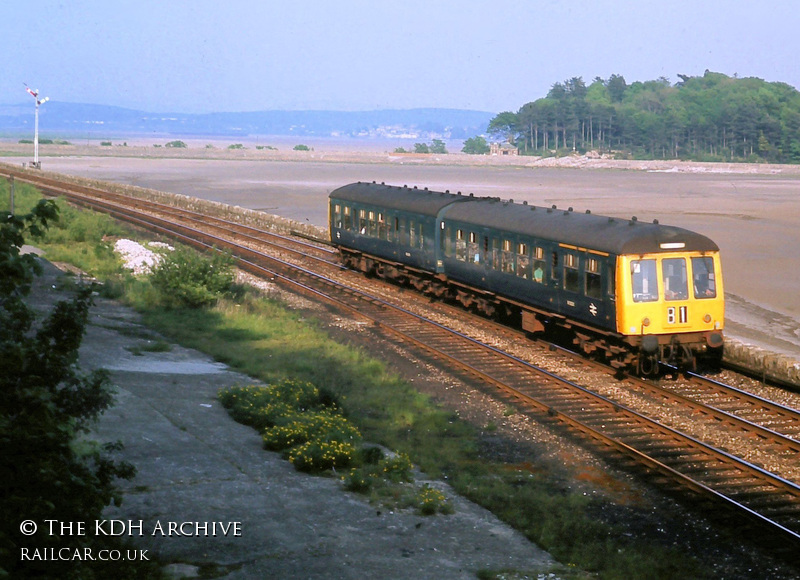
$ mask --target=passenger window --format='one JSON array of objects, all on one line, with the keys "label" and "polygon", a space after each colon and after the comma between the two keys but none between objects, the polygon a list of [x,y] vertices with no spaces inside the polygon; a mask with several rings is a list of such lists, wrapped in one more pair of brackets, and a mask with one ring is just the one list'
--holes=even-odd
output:
[{"label": "passenger window", "polygon": [[652,259],[646,260],[636,260],[631,262],[631,276],[633,296],[634,302],[649,302],[658,300],[657,270],[656,265],[656,260]]},{"label": "passenger window", "polygon": [[491,254],[487,255],[487,260],[490,264],[491,268],[497,271],[501,271],[502,258],[501,245],[501,241],[496,238],[492,238],[491,245]]},{"label": "passenger window", "polygon": [[368,231],[369,235],[374,237],[377,233],[377,229],[376,216],[375,211],[368,211]]},{"label": "passenger window", "polygon": [[589,258],[587,262],[585,276],[585,294],[589,297],[598,299],[602,298],[602,281],[600,271],[600,265],[598,260],[594,258]]},{"label": "passenger window", "polygon": [[464,237],[464,230],[458,229],[456,235],[456,258],[462,261],[466,261],[467,249],[466,241]]},{"label": "passenger window", "polygon": [[379,211],[377,220],[378,226],[378,237],[383,240],[387,240],[388,233],[387,230],[387,226],[384,214]]},{"label": "passenger window", "polygon": [[543,248],[537,246],[534,250],[533,273],[533,280],[538,283],[543,283],[544,279],[545,265]]},{"label": "passenger window", "polygon": [[528,252],[527,244],[521,243],[517,245],[517,276],[527,279],[530,278],[530,258]]},{"label": "passenger window", "polygon": [[578,267],[578,258],[573,254],[565,254],[564,265],[564,289],[568,291],[578,293],[580,289]]},{"label": "passenger window", "polygon": [[508,240],[503,240],[502,263],[502,271],[506,273],[514,273],[514,255],[511,250],[511,242]]},{"label": "passenger window", "polygon": [[694,290],[694,297],[699,299],[712,298],[716,297],[716,284],[714,270],[714,260],[710,257],[696,257],[692,259],[693,284]]},{"label": "passenger window", "polygon": [[476,234],[473,232],[469,232],[469,243],[467,247],[467,251],[468,261],[476,263],[480,263],[480,249],[478,244],[476,240]]},{"label": "passenger window", "polygon": [[558,277],[558,265],[559,263],[557,250],[552,252],[551,273],[551,278],[556,281]]},{"label": "passenger window", "polygon": [[670,258],[662,260],[662,277],[664,288],[664,296],[666,301],[684,300],[688,298],[686,260],[683,258]]},{"label": "passenger window", "polygon": [[348,206],[344,206],[344,228],[347,230],[352,230],[352,221],[351,208]]},{"label": "passenger window", "polygon": [[409,246],[413,248],[416,247],[417,239],[417,233],[416,226],[415,222],[410,220],[409,223]]},{"label": "passenger window", "polygon": [[366,234],[367,225],[366,216],[366,210],[361,209],[363,210],[359,210],[359,224],[358,229],[360,234]]}]

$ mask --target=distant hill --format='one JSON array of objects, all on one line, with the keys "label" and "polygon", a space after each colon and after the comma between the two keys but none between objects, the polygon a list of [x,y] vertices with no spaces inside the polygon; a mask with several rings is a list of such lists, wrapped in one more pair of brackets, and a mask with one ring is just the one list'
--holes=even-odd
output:
[{"label": "distant hill", "polygon": [[[399,109],[351,112],[333,111],[274,111],[231,113],[190,114],[180,113],[152,113],[111,106],[50,101],[40,108],[40,134],[52,138],[82,136],[88,133],[111,136],[126,134],[205,135],[233,136],[260,135],[279,135],[332,137],[415,138],[426,140],[433,138],[462,139],[484,133],[495,113],[452,109]],[[31,104],[0,105],[0,134],[11,136],[31,133],[34,123],[34,108]]]}]

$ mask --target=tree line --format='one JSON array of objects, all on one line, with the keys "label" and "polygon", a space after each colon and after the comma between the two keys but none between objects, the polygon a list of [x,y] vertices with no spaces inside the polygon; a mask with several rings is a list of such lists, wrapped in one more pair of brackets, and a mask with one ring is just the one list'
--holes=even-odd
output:
[{"label": "tree line", "polygon": [[505,111],[491,119],[487,132],[493,135],[501,135],[517,146],[521,154],[549,155],[565,151],[586,152],[591,150],[625,155],[637,158],[800,163],[800,91],[785,83],[764,81],[757,78],[742,78],[706,71],[703,76],[678,75],[681,80],[673,85],[664,77],[652,81],[627,83],[622,75],[612,75],[609,79],[596,78],[587,86],[580,76],[553,85],[546,97],[525,104],[516,113]]}]

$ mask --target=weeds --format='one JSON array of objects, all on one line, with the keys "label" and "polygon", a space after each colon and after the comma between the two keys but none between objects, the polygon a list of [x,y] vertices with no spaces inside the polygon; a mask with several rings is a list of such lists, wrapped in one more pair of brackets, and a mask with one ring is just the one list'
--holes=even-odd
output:
[{"label": "weeds", "polygon": [[149,280],[153,288],[157,291],[159,303],[167,308],[197,308],[212,305],[232,289],[234,278],[233,259],[228,255],[216,253],[208,257],[187,248],[178,248],[173,251],[163,252],[163,258],[153,268]]}]

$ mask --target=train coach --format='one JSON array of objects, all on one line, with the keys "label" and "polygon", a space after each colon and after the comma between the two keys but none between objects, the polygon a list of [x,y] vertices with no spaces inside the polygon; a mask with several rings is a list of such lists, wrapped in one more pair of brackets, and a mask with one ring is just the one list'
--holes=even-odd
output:
[{"label": "train coach", "polygon": [[578,212],[492,198],[373,183],[353,183],[334,190],[329,197],[331,242],[339,249],[345,265],[371,275],[409,285],[438,298],[456,301],[476,312],[510,322],[531,333],[568,333],[574,344],[588,354],[600,357],[616,368],[632,368],[642,374],[657,374],[659,360],[691,368],[700,356],[719,360],[723,348],[724,304],[719,247],[709,238],[682,228]]}]

